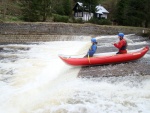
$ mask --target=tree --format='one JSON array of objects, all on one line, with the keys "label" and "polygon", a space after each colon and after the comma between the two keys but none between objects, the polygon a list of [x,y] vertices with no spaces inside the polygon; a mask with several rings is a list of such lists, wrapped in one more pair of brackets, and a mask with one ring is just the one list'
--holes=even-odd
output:
[{"label": "tree", "polygon": [[150,23],[150,0],[143,0],[143,3],[146,4],[144,7],[145,19],[145,23],[144,21],[145,27],[148,27]]},{"label": "tree", "polygon": [[143,27],[148,27],[149,23],[150,14],[149,9],[150,11],[150,1],[148,0],[119,0],[117,4],[116,12],[114,13],[116,13],[115,16],[117,21],[119,25],[137,26],[140,27],[145,26]]},{"label": "tree", "polygon": [[52,13],[61,15],[65,15],[64,6],[64,1],[60,0],[55,0],[55,3],[52,3]]},{"label": "tree", "polygon": [[70,16],[71,16],[72,12],[72,7],[71,0],[64,0],[64,11],[65,15]]},{"label": "tree", "polygon": [[34,21],[32,22],[37,21],[46,21],[48,15],[51,15],[51,7],[52,3],[51,0],[21,0],[21,4],[20,4],[22,8],[23,16],[24,20],[29,21]]},{"label": "tree", "polygon": [[2,8],[3,18],[2,16],[3,20],[5,20],[6,16],[7,6],[8,0],[2,0]]},{"label": "tree", "polygon": [[144,6],[145,5],[143,1],[141,0],[130,0],[129,2],[129,6],[128,10],[129,10],[128,14],[129,20],[127,24],[129,25],[136,26],[141,26],[142,28],[142,24],[145,19]]},{"label": "tree", "polygon": [[50,14],[51,16],[51,4],[52,4],[51,0],[41,0],[40,4],[41,2],[41,7],[39,7],[40,11],[39,9],[40,13],[41,17],[42,15],[42,21],[46,21],[47,18]]},{"label": "tree", "polygon": [[115,14],[116,20],[119,25],[125,25],[125,19],[127,18],[128,4],[128,0],[119,0],[116,6],[116,10]]},{"label": "tree", "polygon": [[83,3],[89,7],[89,12],[95,13],[96,11],[96,7],[99,3],[99,0],[83,0]]},{"label": "tree", "polygon": [[115,19],[115,14],[114,16],[116,8],[116,3],[117,5],[118,0],[101,0],[101,2],[100,2],[102,5],[103,6],[110,12],[108,16],[110,20],[114,21]]}]

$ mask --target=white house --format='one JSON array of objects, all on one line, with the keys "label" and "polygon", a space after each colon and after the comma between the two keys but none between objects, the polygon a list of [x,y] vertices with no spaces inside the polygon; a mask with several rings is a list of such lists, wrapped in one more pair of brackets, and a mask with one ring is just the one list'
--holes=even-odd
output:
[{"label": "white house", "polygon": [[99,5],[97,6],[96,7],[97,11],[96,12],[98,18],[103,18],[107,19],[107,14],[109,13],[103,6]]},{"label": "white house", "polygon": [[77,19],[81,18],[83,21],[88,21],[89,20],[94,16],[96,16],[98,18],[103,18],[107,19],[107,14],[109,13],[104,7],[100,5],[96,6],[96,10],[95,14],[94,14],[90,12],[89,13],[89,8],[88,7],[83,5],[83,3],[79,2],[77,2],[73,9],[74,13],[74,17]]},{"label": "white house", "polygon": [[77,2],[73,9],[74,11],[74,17],[77,19],[82,18],[82,20],[86,21],[90,20],[93,16],[93,13],[89,13],[87,6],[83,6],[83,3],[79,2]]}]

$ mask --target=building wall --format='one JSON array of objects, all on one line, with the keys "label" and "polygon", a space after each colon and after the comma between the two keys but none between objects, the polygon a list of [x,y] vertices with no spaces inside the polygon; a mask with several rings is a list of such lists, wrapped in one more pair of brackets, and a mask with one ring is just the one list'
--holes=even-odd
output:
[{"label": "building wall", "polygon": [[75,18],[78,19],[78,18],[82,18],[83,21],[87,21],[91,19],[93,17],[93,13],[85,12],[81,13],[83,12],[76,12],[75,14]]},{"label": "building wall", "polygon": [[103,14],[102,16],[101,14],[101,17],[107,19],[107,14]]}]

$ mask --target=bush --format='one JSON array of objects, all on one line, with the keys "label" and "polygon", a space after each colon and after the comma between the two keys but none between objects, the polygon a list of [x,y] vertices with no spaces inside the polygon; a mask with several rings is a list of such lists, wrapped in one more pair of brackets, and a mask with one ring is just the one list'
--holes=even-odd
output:
[{"label": "bush", "polygon": [[88,21],[89,23],[98,24],[99,19],[97,18],[92,18]]},{"label": "bush", "polygon": [[78,19],[74,18],[73,19],[73,23],[84,23],[82,19],[83,18],[76,18]]},{"label": "bush", "polygon": [[56,14],[53,14],[53,18],[54,16],[53,21],[56,22],[66,22],[66,24],[69,20],[69,17],[68,16],[64,16]]},{"label": "bush", "polygon": [[94,24],[103,25],[111,25],[111,21],[107,19],[101,18],[102,19],[95,18],[93,18],[88,21],[89,22]]},{"label": "bush", "polygon": [[101,25],[111,25],[111,21],[107,19],[100,19],[98,24]]}]

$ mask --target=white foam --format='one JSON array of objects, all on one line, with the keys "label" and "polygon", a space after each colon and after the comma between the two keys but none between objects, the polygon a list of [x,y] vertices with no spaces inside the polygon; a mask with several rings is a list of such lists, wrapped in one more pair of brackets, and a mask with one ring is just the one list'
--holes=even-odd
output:
[{"label": "white foam", "polygon": [[[8,113],[12,112],[16,113],[25,112],[31,112],[33,108],[34,109],[36,105],[43,104],[45,103],[43,102],[48,100],[46,99],[50,99],[52,98],[48,96],[51,95],[52,97],[56,93],[57,89],[54,94],[52,91],[55,90],[56,86],[63,80],[72,79],[69,77],[76,77],[78,72],[80,68],[72,69],[72,67],[68,66],[58,58],[58,53],[62,52],[66,53],[70,53],[74,54],[79,51],[79,49],[83,47],[84,46],[84,42],[78,42],[74,41],[74,42],[69,41],[65,42],[51,42],[38,45],[26,45],[31,47],[31,49],[25,54],[24,53],[25,58],[24,59],[20,59],[15,62],[11,62],[6,64],[1,62],[2,68],[6,69],[4,70],[9,70],[10,68],[15,72],[11,81],[9,81],[10,83],[5,84],[5,82],[1,82],[0,85],[4,87],[0,88],[2,95],[0,95],[0,103],[4,105],[0,106],[0,110],[4,113]],[[6,75],[7,77],[11,75]],[[67,95],[67,90],[66,93]]]},{"label": "white foam", "polygon": [[[66,54],[77,54],[86,53],[88,48],[90,40],[86,42],[78,41],[62,41],[42,43],[38,45],[23,45],[25,48],[30,47],[31,49],[20,56],[16,53],[19,58],[16,62],[0,62],[1,69],[5,69],[6,71],[13,70],[14,74],[13,75],[5,73],[0,73],[1,80],[6,76],[6,80],[0,82],[0,112],[3,113],[66,113],[100,113],[98,112],[107,113],[115,113],[119,112],[126,113],[136,113],[140,112],[147,113],[150,111],[150,101],[149,103],[150,95],[150,86],[149,84],[150,80],[150,76],[131,76],[133,75],[122,77],[94,78],[87,78],[85,79],[76,77],[81,67],[72,67],[65,64],[58,56],[59,53]],[[7,80],[10,76],[9,82]],[[21,45],[14,45],[17,46],[23,46]]]}]

